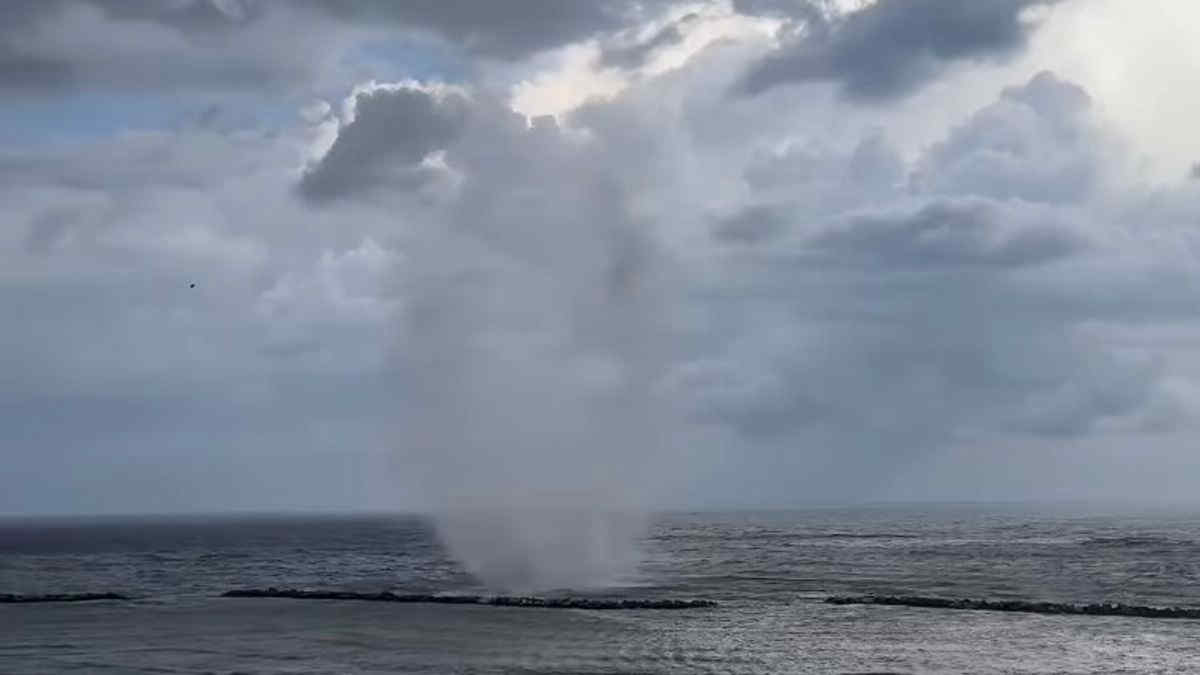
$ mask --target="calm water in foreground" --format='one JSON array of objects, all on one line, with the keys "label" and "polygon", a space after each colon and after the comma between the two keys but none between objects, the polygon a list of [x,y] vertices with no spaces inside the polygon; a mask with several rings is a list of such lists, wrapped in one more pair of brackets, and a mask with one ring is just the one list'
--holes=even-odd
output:
[{"label": "calm water in foreground", "polygon": [[0,593],[115,591],[139,598],[128,602],[0,606],[0,673],[856,673],[1101,673],[1200,672],[1200,621],[1036,615],[862,606],[834,607],[819,602],[829,594],[873,593],[1200,607],[1200,512],[889,506],[762,513],[675,514],[657,517],[643,544],[645,562],[627,584],[604,592],[609,596],[712,598],[722,603],[716,610],[603,612],[433,605],[224,599],[213,597],[228,588],[271,585],[360,590],[478,591],[470,578],[443,552],[426,520],[402,516],[0,520]]}]

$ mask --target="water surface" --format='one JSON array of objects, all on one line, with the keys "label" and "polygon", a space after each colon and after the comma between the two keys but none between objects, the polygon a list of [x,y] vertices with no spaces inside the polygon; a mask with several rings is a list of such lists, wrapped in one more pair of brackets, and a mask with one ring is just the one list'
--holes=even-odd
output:
[{"label": "water surface", "polygon": [[829,594],[871,593],[1200,607],[1195,560],[1200,560],[1200,514],[1183,511],[960,506],[916,507],[886,506],[752,513],[678,513],[659,516],[642,543],[645,559],[638,572],[604,594],[619,597],[702,597],[720,601],[717,610],[602,612],[340,602],[224,599],[213,597],[231,587],[274,586],[404,592],[479,592],[477,583],[444,553],[426,519],[409,516],[244,517],[125,519],[0,519],[0,593],[116,591],[139,598],[135,601],[0,607],[0,672],[362,673],[828,673],[832,672],[997,673],[1200,672],[1200,622],[1103,617],[1061,617],[865,606],[833,607],[820,602]]}]

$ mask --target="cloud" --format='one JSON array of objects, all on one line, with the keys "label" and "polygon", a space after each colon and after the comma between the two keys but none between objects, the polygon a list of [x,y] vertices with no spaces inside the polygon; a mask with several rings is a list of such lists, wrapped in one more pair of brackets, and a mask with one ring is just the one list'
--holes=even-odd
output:
[{"label": "cloud", "polygon": [[356,22],[392,21],[400,25],[430,30],[472,52],[490,57],[514,59],[571,42],[581,41],[599,33],[618,29],[640,18],[638,11],[643,5],[630,0],[599,0],[582,3],[564,3],[553,0],[520,0],[502,3],[481,3],[458,0],[448,1],[421,0],[397,3],[375,0],[326,1],[316,0],[312,5],[333,16]]},{"label": "cloud", "polygon": [[1023,44],[1031,25],[1022,19],[1022,11],[1045,3],[1041,0],[983,0],[967,3],[950,0],[881,0],[831,20],[803,4],[797,15],[805,24],[805,30],[752,67],[737,87],[745,94],[756,94],[784,84],[829,80],[840,85],[843,93],[851,99],[868,102],[891,99],[912,92],[956,62],[995,58],[1013,53]]},{"label": "cloud", "polygon": [[464,94],[450,89],[420,86],[416,83],[369,88],[352,96],[350,111],[353,118],[340,126],[336,139],[323,157],[307,170],[300,184],[301,193],[317,202],[344,196],[385,184],[395,186],[398,181],[420,184],[437,171],[424,163],[435,150],[443,149],[461,133],[472,110]]},{"label": "cloud", "polygon": [[[256,2],[217,2],[198,0],[177,3],[111,2],[104,0],[50,0],[46,2],[19,2],[6,6],[7,21],[0,30],[0,87],[46,93],[67,89],[145,91],[162,89],[237,90],[284,90],[315,81],[323,70],[333,65],[346,34],[315,21],[315,16],[281,5],[271,11]],[[295,49],[288,36],[298,32],[311,36],[306,50]]]},{"label": "cloud", "polygon": [[913,177],[924,189],[949,194],[967,193],[1054,203],[1078,202],[1086,199],[1097,186],[1097,173],[1104,164],[1103,154],[1109,144],[1101,133],[1097,133],[1089,116],[1091,104],[1089,96],[1077,85],[1061,81],[1050,72],[1041,72],[1023,86],[1006,88],[996,102],[980,110],[932,149]]},{"label": "cloud", "polygon": [[778,233],[786,222],[787,215],[781,212],[781,208],[762,205],[757,205],[745,209],[735,214],[719,219],[713,234],[722,241],[754,243],[769,239]]},{"label": "cloud", "polygon": [[931,270],[941,266],[977,265],[1017,266],[1041,264],[1078,252],[1084,245],[1083,237],[1056,223],[1053,213],[1019,204],[1004,204],[975,200],[959,201],[933,201],[912,212],[853,215],[846,225],[830,229],[816,237],[810,245],[812,249],[848,260],[860,259],[886,266],[912,266]]},{"label": "cloud", "polygon": [[690,13],[660,29],[646,39],[629,44],[609,46],[601,52],[600,61],[601,66],[632,69],[642,66],[656,50],[681,43],[686,38],[680,26],[685,27],[699,18],[698,14]]},{"label": "cloud", "polygon": [[7,422],[0,441],[7,464],[37,487],[9,490],[0,502],[0,511],[119,511],[260,508],[298,490],[329,507],[387,499],[392,486],[338,481],[388,446],[380,430],[399,395],[386,373],[395,263],[376,241],[379,220],[358,220],[331,241],[332,227],[297,203],[291,190],[303,138],[189,128],[9,154],[0,187],[6,207],[4,235],[0,240],[0,298],[23,318],[0,338],[0,365],[9,375],[0,389]]},{"label": "cloud", "polygon": [[[1198,409],[1196,215],[1200,195],[1191,179],[1149,186],[1136,179],[1141,160],[1106,123],[1102,98],[1039,64],[976,70],[976,59],[1019,49],[1025,27],[1018,2],[900,4],[884,1],[797,37],[777,53],[759,30],[723,28],[727,7],[685,27],[622,4],[570,3],[522,25],[504,4],[468,4],[9,3],[0,45],[23,60],[12,73],[47,78],[13,100],[52,100],[80,119],[113,114],[116,131],[49,141],[25,130],[47,122],[26,115],[0,157],[0,303],[21,318],[0,335],[0,406],[15,412],[0,445],[23,485],[0,496],[0,511],[349,505],[449,510],[456,502],[495,507],[507,516],[491,523],[528,549],[500,551],[487,528],[467,527],[451,535],[464,556],[505,580],[603,574],[608,567],[565,556],[542,567],[527,551],[583,549],[578,535],[524,540],[506,517],[532,505],[654,504],[683,483],[701,505],[887,496],[890,482],[952,457],[939,479],[906,496],[940,497],[980,478],[965,458],[1011,459],[1026,476],[1055,468],[1024,447],[1072,446],[1118,492],[1120,465],[1090,447],[1120,448],[1125,463],[1149,446],[1163,465],[1183,455]],[[410,31],[462,42],[463,82],[370,82],[375,72],[345,55]],[[105,98],[62,94],[82,87],[117,94],[145,86],[201,90],[182,122],[139,130]],[[834,86],[779,87],[769,96],[727,96],[762,59],[815,53],[805,72]],[[573,92],[550,118],[518,115],[509,94],[546,76]],[[262,86],[282,109],[243,124],[244,92]],[[556,53],[528,60],[534,51],[561,44],[583,58],[560,69]],[[586,96],[597,68],[618,79],[599,99]],[[782,16],[786,3],[736,3],[739,11]],[[962,72],[913,98],[902,97],[948,69]],[[636,76],[596,61],[605,50],[627,63]],[[59,82],[30,59],[65,65]],[[614,559],[626,552],[596,535]]]},{"label": "cloud", "polygon": [[[1166,262],[1156,246],[1137,245],[1120,234],[1128,217],[1147,217],[1141,206],[1121,215],[1086,205],[1107,185],[1107,141],[1088,113],[1088,96],[1076,86],[1043,72],[1024,85],[1011,87],[911,163],[912,178],[896,181],[894,160],[885,161],[882,183],[848,170],[863,144],[840,151],[813,152],[801,146],[751,161],[747,207],[718,224],[716,257],[706,261],[707,277],[721,279],[701,303],[712,322],[742,326],[676,371],[673,392],[690,402],[697,422],[733,429],[790,476],[791,488],[826,497],[851,484],[881,490],[889,477],[941,449],[999,437],[1078,439],[1113,433],[1158,433],[1188,424],[1188,404],[1169,382],[1170,364],[1188,358],[1114,343],[1115,326],[1142,324],[1138,308],[1167,301],[1130,271],[1103,278],[1133,260]],[[760,489],[787,495],[787,483],[760,476]],[[976,167],[987,161],[1003,168],[979,180]],[[1152,228],[1167,236],[1170,219],[1154,216]],[[1191,278],[1182,259],[1170,269]]]},{"label": "cloud", "polygon": [[[650,9],[630,0],[566,3],[544,0],[496,3],[418,1],[397,3],[368,0],[308,0],[292,3],[272,3],[259,0],[183,0],[179,2],[100,0],[15,0],[0,10],[0,88],[30,93],[92,88],[141,92],[166,89],[263,91],[286,92],[323,87],[353,72],[355,52],[368,39],[412,40],[417,36],[431,37],[475,57],[512,61],[603,33],[619,30],[641,19]],[[296,35],[305,35],[303,48],[297,48]]]}]

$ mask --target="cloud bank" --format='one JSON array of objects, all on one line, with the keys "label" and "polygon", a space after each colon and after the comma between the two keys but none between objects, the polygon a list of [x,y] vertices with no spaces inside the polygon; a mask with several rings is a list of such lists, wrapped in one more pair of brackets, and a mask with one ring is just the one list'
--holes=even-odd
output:
[{"label": "cloud bank", "polygon": [[[876,2],[849,9],[806,3],[529,3],[522,14],[509,3],[119,3],[69,1],[4,4],[0,33],[0,86],[15,103],[0,155],[0,298],[12,319],[0,335],[0,447],[9,477],[0,512],[165,511],[241,508],[404,508],[440,512],[448,544],[494,586],[589,584],[621,574],[639,511],[656,507],[783,506],[818,500],[1125,497],[1190,498],[1199,471],[1189,452],[1197,406],[1195,217],[1200,185],[1186,170],[1160,181],[1143,168],[1164,148],[1127,133],[1105,80],[1068,77],[1080,68],[1040,39],[1106,4]],[[513,110],[517,94],[558,114],[528,117]]]},{"label": "cloud bank", "polygon": [[825,80],[839,83],[847,96],[864,101],[875,101],[903,95],[932,79],[954,62],[1002,57],[1020,48],[1032,26],[1021,17],[1026,9],[1047,4],[1041,0],[988,0],[966,3],[951,0],[879,0],[863,8],[831,17],[813,4],[795,3],[786,12],[801,22],[801,30],[782,47],[752,66],[739,87],[751,95],[787,83]]}]

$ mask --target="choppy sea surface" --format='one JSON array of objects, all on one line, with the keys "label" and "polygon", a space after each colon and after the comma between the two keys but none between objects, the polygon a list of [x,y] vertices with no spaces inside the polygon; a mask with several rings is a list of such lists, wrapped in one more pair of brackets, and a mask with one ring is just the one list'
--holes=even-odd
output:
[{"label": "choppy sea surface", "polygon": [[274,586],[370,591],[479,592],[474,580],[443,551],[428,520],[412,516],[279,516],[50,519],[0,519],[0,593],[120,592],[135,600],[62,604],[0,605],[0,673],[868,673],[1200,673],[1200,621],[997,613],[875,606],[830,606],[821,601],[832,594],[884,594],[1200,607],[1200,511],[943,505],[819,508],[782,512],[680,513],[657,516],[642,543],[643,565],[625,584],[604,591],[608,597],[703,598],[719,601],[716,609],[677,611],[595,611],[215,597],[229,588]]}]

